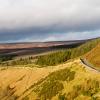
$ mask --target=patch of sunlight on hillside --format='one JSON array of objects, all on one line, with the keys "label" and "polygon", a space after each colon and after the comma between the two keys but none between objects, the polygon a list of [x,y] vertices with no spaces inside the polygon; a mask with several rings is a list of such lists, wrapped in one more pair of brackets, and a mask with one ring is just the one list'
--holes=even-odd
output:
[{"label": "patch of sunlight on hillside", "polygon": [[[79,99],[84,100],[91,100],[97,98],[99,98],[95,100],[99,100],[100,98],[97,94],[100,93],[100,74],[97,73],[93,71],[91,71],[87,69],[82,65],[81,64],[80,62],[75,62],[71,64],[70,67],[67,68],[71,69],[69,70],[75,72],[75,76],[74,79],[73,79],[70,81],[62,80],[58,80],[59,83],[60,81],[63,85],[63,89],[62,89],[58,92],[55,94],[56,95],[52,97],[52,100],[63,100],[63,99],[60,98],[65,98],[64,100],[81,100]],[[49,76],[45,79],[46,80],[42,82],[34,87],[33,86],[33,91],[34,91],[35,88],[37,91],[33,92],[32,91],[29,95],[29,97],[31,97],[35,94],[33,93],[36,93],[35,96],[36,94],[38,99],[40,97],[38,96],[42,87],[44,82],[47,82],[49,85],[48,81],[49,82],[52,80],[47,80],[51,77]],[[43,98],[40,100],[48,99],[48,96],[47,98],[45,93],[45,95],[43,94],[41,98]],[[43,87],[44,89],[47,87]],[[60,75],[60,74],[56,74],[59,75]],[[53,88],[53,83],[52,86]],[[56,85],[55,83],[54,86]],[[60,73],[60,71],[58,72]],[[48,92],[50,92],[49,90]]]},{"label": "patch of sunlight on hillside", "polygon": [[92,64],[95,66],[93,67],[96,67],[100,69],[100,44],[97,45],[97,46],[88,53],[87,53],[85,57],[87,60],[88,61]]}]

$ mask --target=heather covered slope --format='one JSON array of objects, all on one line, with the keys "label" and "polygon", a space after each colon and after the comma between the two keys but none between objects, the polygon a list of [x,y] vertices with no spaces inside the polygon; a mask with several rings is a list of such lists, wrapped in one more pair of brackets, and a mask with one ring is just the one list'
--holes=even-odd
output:
[{"label": "heather covered slope", "polygon": [[92,66],[99,68],[100,70],[100,42],[97,46],[88,53],[85,55],[86,60],[92,64],[94,65]]}]

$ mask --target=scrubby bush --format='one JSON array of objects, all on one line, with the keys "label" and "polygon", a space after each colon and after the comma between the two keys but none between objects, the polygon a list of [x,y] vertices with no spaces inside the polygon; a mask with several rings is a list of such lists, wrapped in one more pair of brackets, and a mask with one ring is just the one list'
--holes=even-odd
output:
[{"label": "scrubby bush", "polygon": [[70,81],[74,79],[75,75],[75,72],[70,70],[71,69],[65,68],[67,69],[62,69],[58,71],[54,72],[49,75],[49,79],[52,80],[66,81]]},{"label": "scrubby bush", "polygon": [[96,80],[92,80],[90,79],[88,80],[87,80],[82,84],[77,85],[73,86],[73,90],[68,93],[67,95],[67,99],[69,100],[73,100],[80,95],[88,96],[92,98],[93,98],[93,95],[97,93],[100,88],[100,82]]},{"label": "scrubby bush", "polygon": [[67,100],[67,97],[66,99],[65,94],[61,95],[63,94],[59,94],[58,99],[59,100]]},{"label": "scrubby bush", "polygon": [[[49,74],[47,78],[38,85],[37,86],[34,90],[34,92],[35,92],[39,95],[37,96],[41,98],[39,99],[45,100],[50,99],[54,96],[56,96],[61,90],[62,92],[63,87],[64,89],[62,82],[63,84],[63,80],[64,81],[68,82],[73,80],[75,76],[75,72],[70,70],[71,69],[65,68],[67,69],[62,69],[58,71],[56,71],[50,74],[50,76]],[[62,97],[63,99],[63,96]]]},{"label": "scrubby bush", "polygon": [[3,65],[9,66],[20,65],[25,65],[33,63],[34,58],[30,57],[26,58],[21,58],[17,59],[7,62],[0,63]]},{"label": "scrubby bush", "polygon": [[46,55],[43,56],[39,56],[37,61],[36,64],[43,65],[56,65],[63,62],[68,61],[66,60],[70,59],[71,51],[70,50],[64,51],[66,50],[61,50],[63,51],[60,51]]},{"label": "scrubby bush", "polygon": [[28,59],[24,59],[20,58],[22,59],[12,61],[12,62],[9,63],[12,65],[24,65],[32,63],[30,62],[32,61]]},{"label": "scrubby bush", "polygon": [[16,55],[1,55],[0,58],[0,62],[9,61],[7,60],[12,60]]},{"label": "scrubby bush", "polygon": [[42,100],[45,100],[50,99],[54,96],[60,92],[58,91],[60,91],[64,88],[62,83],[61,83],[57,81],[51,81],[43,83],[42,88],[40,91],[39,96]]},{"label": "scrubby bush", "polygon": [[29,100],[29,98],[30,97],[26,96],[21,100]]}]

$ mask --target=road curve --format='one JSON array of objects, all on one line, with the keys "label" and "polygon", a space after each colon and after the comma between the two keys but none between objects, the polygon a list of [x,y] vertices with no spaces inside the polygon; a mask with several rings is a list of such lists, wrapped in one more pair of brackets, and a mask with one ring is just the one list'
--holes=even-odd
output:
[{"label": "road curve", "polygon": [[94,67],[92,66],[94,65],[89,64],[86,59],[84,59],[80,58],[81,63],[87,68],[88,68],[93,71],[98,72],[100,73],[100,70],[99,70]]}]

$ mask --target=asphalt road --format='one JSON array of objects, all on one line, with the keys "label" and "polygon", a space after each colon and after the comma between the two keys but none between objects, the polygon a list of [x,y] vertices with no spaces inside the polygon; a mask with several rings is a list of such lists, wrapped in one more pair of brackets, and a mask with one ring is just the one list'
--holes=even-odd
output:
[{"label": "asphalt road", "polygon": [[100,70],[96,69],[93,65],[89,64],[86,59],[82,59],[80,58],[81,63],[87,68],[88,68],[93,71],[98,72],[100,73]]}]

